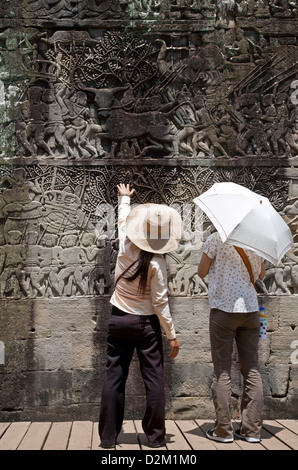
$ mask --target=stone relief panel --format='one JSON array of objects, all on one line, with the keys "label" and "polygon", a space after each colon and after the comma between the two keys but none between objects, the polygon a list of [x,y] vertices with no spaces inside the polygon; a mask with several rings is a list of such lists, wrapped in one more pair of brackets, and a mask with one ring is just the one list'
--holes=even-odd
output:
[{"label": "stone relief panel", "polygon": [[61,21],[70,21],[78,20],[83,21],[93,19],[123,19],[128,18],[140,20],[193,20],[212,19],[225,26],[233,24],[234,19],[238,17],[249,17],[253,16],[265,18],[272,17],[297,17],[298,9],[295,1],[287,0],[182,0],[21,0],[0,0],[0,13],[3,17],[12,18],[20,17],[34,20]]},{"label": "stone relief panel", "polygon": [[197,195],[206,190],[216,181],[236,181],[268,196],[274,206],[285,217],[293,232],[295,245],[277,268],[267,263],[266,281],[258,286],[260,291],[275,294],[290,294],[298,292],[297,273],[298,260],[297,211],[298,197],[289,199],[288,189],[289,181],[277,176],[274,168],[243,169],[216,169],[194,167],[172,168],[167,166],[117,167],[86,167],[78,166],[74,168],[33,165],[25,168],[19,167],[12,169],[8,167],[1,169],[0,220],[0,298],[66,297],[110,294],[113,288],[114,272],[118,244],[116,223],[117,217],[117,185],[120,180],[130,182],[137,191],[133,203],[155,202],[168,204],[180,211],[184,226],[183,237],[176,252],[167,255],[169,290],[170,295],[180,296],[207,295],[208,283],[199,279],[196,273],[203,242],[212,229],[207,219],[192,201]]},{"label": "stone relief panel", "polygon": [[96,18],[109,19],[125,17],[125,9],[121,6],[122,0],[22,0],[22,3],[18,0],[0,0],[0,15],[5,18],[24,18],[35,21],[42,20],[50,23],[59,20],[67,22],[80,19],[81,20]]},{"label": "stone relief panel", "polygon": [[225,26],[233,24],[235,18],[256,16],[261,17],[294,17],[298,15],[298,10],[296,2],[287,0],[237,0],[213,0],[209,1],[203,0],[133,0],[122,3],[127,3],[126,10],[131,18],[150,18],[163,19],[167,18],[183,20],[192,19],[199,19],[214,18],[219,24],[223,23]]},{"label": "stone relief panel", "polygon": [[297,164],[298,144],[298,110],[296,94],[298,85],[298,45],[274,40],[259,29],[238,27],[222,28],[206,33],[142,35],[130,32],[69,30],[43,31],[38,28],[4,28],[0,34],[0,100],[1,127],[0,150],[2,159],[25,159],[26,163],[48,160],[70,163],[78,161],[97,162],[101,160],[158,159],[176,162],[180,159],[197,159],[199,163],[223,159],[228,162],[234,159],[273,159],[276,165]]}]

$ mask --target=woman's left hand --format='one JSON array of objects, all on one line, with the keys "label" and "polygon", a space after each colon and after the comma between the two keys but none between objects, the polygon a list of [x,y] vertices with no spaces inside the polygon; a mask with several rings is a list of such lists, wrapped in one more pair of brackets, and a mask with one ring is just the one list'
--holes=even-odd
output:
[{"label": "woman's left hand", "polygon": [[172,339],[174,340],[169,340],[170,348],[171,346],[171,351],[168,358],[173,359],[178,355],[179,349],[179,344],[177,340],[178,339]]}]

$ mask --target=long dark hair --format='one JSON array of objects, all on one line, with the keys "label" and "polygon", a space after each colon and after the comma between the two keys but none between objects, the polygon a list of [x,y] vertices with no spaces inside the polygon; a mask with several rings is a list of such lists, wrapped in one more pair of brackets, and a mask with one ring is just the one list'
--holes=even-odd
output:
[{"label": "long dark hair", "polygon": [[[138,259],[133,262],[129,267],[125,269],[117,279],[116,284],[122,277],[130,282],[134,281],[140,275],[138,290],[142,293],[144,293],[146,288],[148,275],[148,271],[150,263],[154,255],[154,253],[149,252],[142,250],[141,251]],[[125,278],[125,274],[136,264],[137,264],[135,271],[129,276]]]}]

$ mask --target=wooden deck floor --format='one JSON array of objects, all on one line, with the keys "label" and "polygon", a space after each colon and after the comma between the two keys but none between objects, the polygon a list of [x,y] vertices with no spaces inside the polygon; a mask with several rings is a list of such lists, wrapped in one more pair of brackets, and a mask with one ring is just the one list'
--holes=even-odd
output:
[{"label": "wooden deck floor", "polygon": [[[166,421],[167,431],[167,446],[153,450],[185,451],[214,450],[298,450],[298,420],[277,420],[265,421],[263,425],[261,443],[253,444],[241,440],[235,439],[233,443],[227,444],[218,443],[208,440],[205,436],[205,431],[213,426],[213,422],[209,420],[170,420]],[[75,421],[71,422],[24,422],[0,423],[0,450],[93,450],[106,451],[101,448],[97,430],[97,423],[89,421]],[[134,451],[141,450],[152,451],[146,444],[146,439],[141,426],[141,421],[125,421],[115,451]],[[238,423],[234,422],[235,429]]]}]

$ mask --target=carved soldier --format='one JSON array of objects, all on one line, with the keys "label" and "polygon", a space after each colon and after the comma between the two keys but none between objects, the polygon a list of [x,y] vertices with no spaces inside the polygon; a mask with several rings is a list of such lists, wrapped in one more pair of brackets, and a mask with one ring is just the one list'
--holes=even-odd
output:
[{"label": "carved soldier", "polygon": [[16,298],[20,296],[21,292],[22,271],[26,258],[26,248],[21,242],[22,236],[22,232],[15,230],[10,230],[6,235],[6,245],[2,246],[0,252],[1,267],[0,282],[0,297],[4,296],[8,293]]}]

